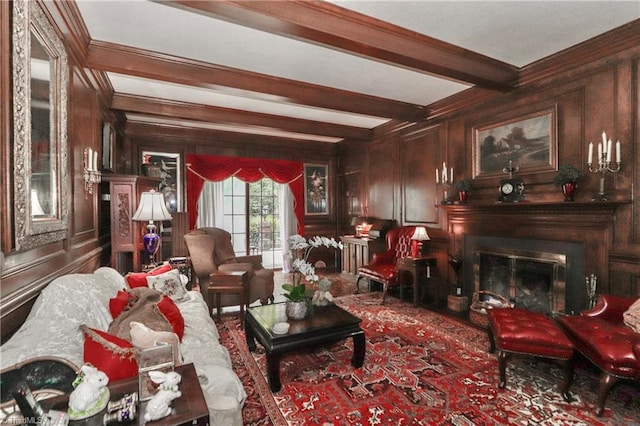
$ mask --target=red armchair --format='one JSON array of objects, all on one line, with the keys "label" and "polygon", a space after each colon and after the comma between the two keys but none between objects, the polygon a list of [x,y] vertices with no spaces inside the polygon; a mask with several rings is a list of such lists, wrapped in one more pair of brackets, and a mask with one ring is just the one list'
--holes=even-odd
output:
[{"label": "red armchair", "polygon": [[398,285],[397,261],[402,258],[407,257],[412,253],[412,243],[411,238],[415,230],[415,226],[403,226],[389,230],[386,234],[387,251],[374,254],[370,263],[359,268],[356,283],[356,294],[359,290],[359,283],[360,279],[365,278],[377,282],[382,283],[383,287],[382,302],[384,304],[388,287]]},{"label": "red armchair", "polygon": [[609,391],[620,379],[628,379],[640,381],[640,333],[635,332],[623,323],[623,314],[633,303],[637,299],[626,297],[603,295],[599,295],[596,305],[593,309],[582,312],[580,316],[558,316],[557,321],[574,344],[576,349],[600,369],[601,373],[596,404],[596,413],[599,417],[603,414],[605,402]]}]

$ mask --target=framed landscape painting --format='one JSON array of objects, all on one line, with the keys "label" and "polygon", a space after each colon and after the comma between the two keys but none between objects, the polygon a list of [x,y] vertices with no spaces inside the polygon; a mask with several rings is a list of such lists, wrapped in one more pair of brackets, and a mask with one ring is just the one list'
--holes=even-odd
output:
[{"label": "framed landscape painting", "polygon": [[304,164],[304,169],[305,209],[305,215],[324,215],[328,214],[328,196],[327,192],[328,184],[328,165],[314,164]]},{"label": "framed landscape painting", "polygon": [[496,123],[475,127],[473,133],[473,140],[474,178],[499,176],[504,175],[511,162],[513,167],[518,167],[520,173],[538,172],[547,170],[551,171],[556,169],[557,161],[556,106],[544,110]]}]

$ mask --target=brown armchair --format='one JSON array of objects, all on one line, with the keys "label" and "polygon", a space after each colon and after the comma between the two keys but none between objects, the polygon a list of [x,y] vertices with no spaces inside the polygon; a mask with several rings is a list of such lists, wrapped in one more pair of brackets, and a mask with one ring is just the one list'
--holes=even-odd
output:
[{"label": "brown armchair", "polygon": [[416,226],[404,226],[390,229],[386,235],[387,251],[374,254],[370,263],[359,268],[356,283],[356,294],[359,290],[359,281],[363,278],[367,278],[371,281],[382,283],[383,287],[382,302],[384,304],[388,287],[401,284],[398,281],[398,275],[397,260],[410,256],[412,249],[412,243],[411,238],[415,231]]},{"label": "brown armchair", "polygon": [[[223,285],[228,285],[229,280],[225,280],[225,273],[236,271],[246,271],[248,275],[249,287],[249,304],[259,300],[264,304],[274,300],[274,270],[262,268],[262,255],[244,256],[236,256],[232,246],[230,233],[222,229],[210,227],[205,227],[190,231],[184,237],[193,270],[197,278],[202,295],[209,305],[210,313],[213,306],[208,293],[209,287],[215,287],[217,281]],[[241,304],[240,294],[223,294],[219,299],[219,306],[232,306]]]}]

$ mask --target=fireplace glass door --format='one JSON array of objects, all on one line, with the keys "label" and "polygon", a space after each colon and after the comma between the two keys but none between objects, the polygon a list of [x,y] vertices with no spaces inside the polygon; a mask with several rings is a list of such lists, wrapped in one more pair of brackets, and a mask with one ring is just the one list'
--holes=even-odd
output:
[{"label": "fireplace glass door", "polygon": [[555,312],[563,312],[565,308],[565,290],[566,258],[563,254],[512,251],[514,250],[503,251],[493,248],[488,249],[479,249],[475,251],[475,285],[476,291],[488,291],[504,296],[515,304],[515,307],[548,314]]}]

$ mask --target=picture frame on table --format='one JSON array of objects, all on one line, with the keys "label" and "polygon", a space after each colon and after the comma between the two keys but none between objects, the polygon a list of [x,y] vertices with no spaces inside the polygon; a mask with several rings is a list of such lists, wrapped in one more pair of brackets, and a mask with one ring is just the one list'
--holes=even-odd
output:
[{"label": "picture frame on table", "polygon": [[115,143],[116,135],[115,130],[112,124],[108,122],[104,122],[102,129],[102,170],[112,172],[114,171],[114,164],[113,166],[114,158]]},{"label": "picture frame on table", "polygon": [[139,391],[138,400],[143,401],[150,400],[157,391],[158,385],[150,378],[149,372],[156,371],[167,373],[174,370],[175,364],[174,359],[173,348],[171,344],[163,343],[157,343],[156,346],[141,350],[138,359],[139,373]]},{"label": "picture frame on table", "polygon": [[182,181],[181,176],[182,172],[181,157],[179,153],[173,153],[150,151],[142,151],[142,174],[151,177],[156,177],[161,179],[159,189],[164,195],[167,208],[170,213],[175,213],[181,211],[182,205],[182,187],[181,189]]},{"label": "picture frame on table", "polygon": [[473,128],[473,178],[504,176],[511,160],[513,166],[518,168],[518,174],[557,170],[557,108],[554,106],[523,115],[519,115],[501,121],[478,125]]},{"label": "picture frame on table", "polygon": [[305,163],[303,166],[305,199],[304,198],[305,212],[306,215],[328,215],[328,187],[329,189],[328,165],[324,164],[309,164]]}]

